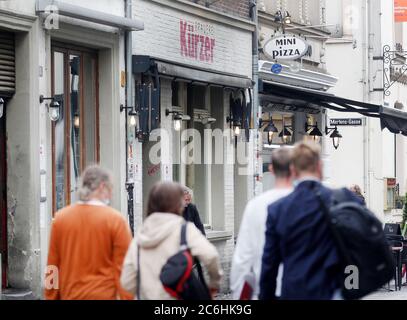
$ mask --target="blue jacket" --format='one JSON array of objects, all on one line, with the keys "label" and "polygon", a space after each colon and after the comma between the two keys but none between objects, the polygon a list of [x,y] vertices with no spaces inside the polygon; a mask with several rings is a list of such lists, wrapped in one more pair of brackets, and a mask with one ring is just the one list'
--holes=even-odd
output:
[{"label": "blue jacket", "polygon": [[[300,183],[290,195],[268,206],[268,214],[266,230],[266,238],[262,261],[262,269],[260,281],[260,300],[275,299],[276,279],[280,263],[284,264],[281,299],[310,300],[327,300],[332,298],[335,291],[341,287],[340,281],[341,277],[340,260],[327,223],[320,208],[320,204],[315,192],[319,189],[325,203],[330,203],[332,191],[316,181],[307,180]],[[348,191],[350,201],[361,202],[352,192]]]}]

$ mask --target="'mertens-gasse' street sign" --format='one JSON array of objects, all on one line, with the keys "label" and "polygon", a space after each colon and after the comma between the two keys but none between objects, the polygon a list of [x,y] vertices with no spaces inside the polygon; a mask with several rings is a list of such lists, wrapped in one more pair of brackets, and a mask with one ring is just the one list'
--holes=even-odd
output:
[{"label": "'mertens-gasse' street sign", "polygon": [[333,126],[361,126],[363,123],[362,118],[333,118],[331,119],[330,120],[330,125]]}]

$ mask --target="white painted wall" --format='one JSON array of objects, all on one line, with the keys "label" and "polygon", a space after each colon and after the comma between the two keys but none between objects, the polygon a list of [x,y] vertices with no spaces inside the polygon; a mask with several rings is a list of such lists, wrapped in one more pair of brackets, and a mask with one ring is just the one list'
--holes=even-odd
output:
[{"label": "white painted wall", "polygon": [[[79,0],[58,0],[61,2],[67,3],[75,5],[89,9],[95,10],[120,16],[124,16],[124,0],[85,0],[87,1]],[[4,9],[16,12],[22,12],[20,13],[35,15],[35,0],[5,0],[0,2],[0,9]]]},{"label": "white painted wall", "polygon": [[[394,48],[395,40],[395,28],[393,14],[393,2],[384,0],[379,3],[368,1],[374,7],[371,12],[372,22],[369,30],[364,11],[367,1],[342,0],[343,12],[348,15],[342,17],[341,27],[345,38],[329,40],[327,46],[327,70],[339,79],[337,86],[331,91],[335,94],[352,99],[393,107],[395,101],[406,101],[405,85],[395,84],[392,89],[392,94],[384,100],[382,93],[373,93],[371,89],[382,87],[382,61],[366,64],[367,52],[367,35],[371,34],[371,57],[382,55],[382,47],[387,44]],[[348,185],[355,183],[359,184],[366,193],[368,204],[378,216],[384,220],[392,219],[391,214],[384,211],[384,182],[383,178],[395,176],[394,144],[394,135],[385,130],[381,131],[379,119],[367,118],[365,128],[340,127],[343,137],[340,148],[337,152],[326,142],[329,167],[328,179],[329,183],[335,186]],[[397,139],[400,151],[397,160],[404,165],[398,165],[400,173],[398,179],[403,193],[405,186],[405,138],[399,136]],[[328,23],[337,23],[338,17],[332,12],[339,7],[339,0],[327,1]],[[355,115],[329,111],[328,117],[352,117]],[[364,68],[368,67],[367,73]]]},{"label": "white painted wall", "polygon": [[[134,45],[133,51],[135,54],[148,55],[158,58],[186,64],[197,67],[252,77],[251,52],[251,32],[239,29],[214,21],[202,18],[192,13],[192,6],[190,14],[164,5],[159,5],[151,1],[138,0],[133,2],[134,17],[143,21],[145,25],[145,30],[137,33],[133,33]],[[215,47],[213,63],[197,61],[192,59],[181,56],[180,41],[180,19],[186,20],[192,22],[198,21],[199,22],[212,25],[214,29]]]}]

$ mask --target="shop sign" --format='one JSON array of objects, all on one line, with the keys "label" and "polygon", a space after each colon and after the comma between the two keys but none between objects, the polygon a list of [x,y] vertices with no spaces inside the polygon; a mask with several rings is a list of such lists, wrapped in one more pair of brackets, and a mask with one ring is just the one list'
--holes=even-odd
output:
[{"label": "shop sign", "polygon": [[394,0],[394,10],[395,22],[407,22],[407,0]]},{"label": "shop sign", "polygon": [[271,71],[276,74],[280,74],[281,73],[283,68],[281,64],[274,63],[271,68]]},{"label": "shop sign", "polygon": [[332,118],[334,119],[330,119],[330,126],[361,126],[363,123],[362,118],[343,118],[345,119],[339,118]]},{"label": "shop sign", "polygon": [[396,185],[396,179],[394,178],[387,178],[387,186],[390,187],[395,187]]},{"label": "shop sign", "polygon": [[180,22],[180,50],[181,56],[189,58],[195,60],[203,62],[214,63],[214,51],[216,43],[214,33],[214,26],[210,24],[198,22],[192,22],[181,19]]},{"label": "shop sign", "polygon": [[306,54],[308,50],[309,45],[306,41],[298,37],[294,36],[283,35],[283,36],[276,37],[269,40],[265,43],[263,50],[265,54],[269,59],[276,60],[294,60],[300,58]]}]

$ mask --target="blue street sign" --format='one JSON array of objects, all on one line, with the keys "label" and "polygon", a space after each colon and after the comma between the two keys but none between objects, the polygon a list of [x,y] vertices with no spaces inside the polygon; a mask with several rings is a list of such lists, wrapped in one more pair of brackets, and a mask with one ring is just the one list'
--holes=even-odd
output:
[{"label": "blue street sign", "polygon": [[278,64],[276,63],[272,65],[271,70],[272,72],[276,74],[280,74],[282,72],[282,68],[283,68],[281,64]]}]

